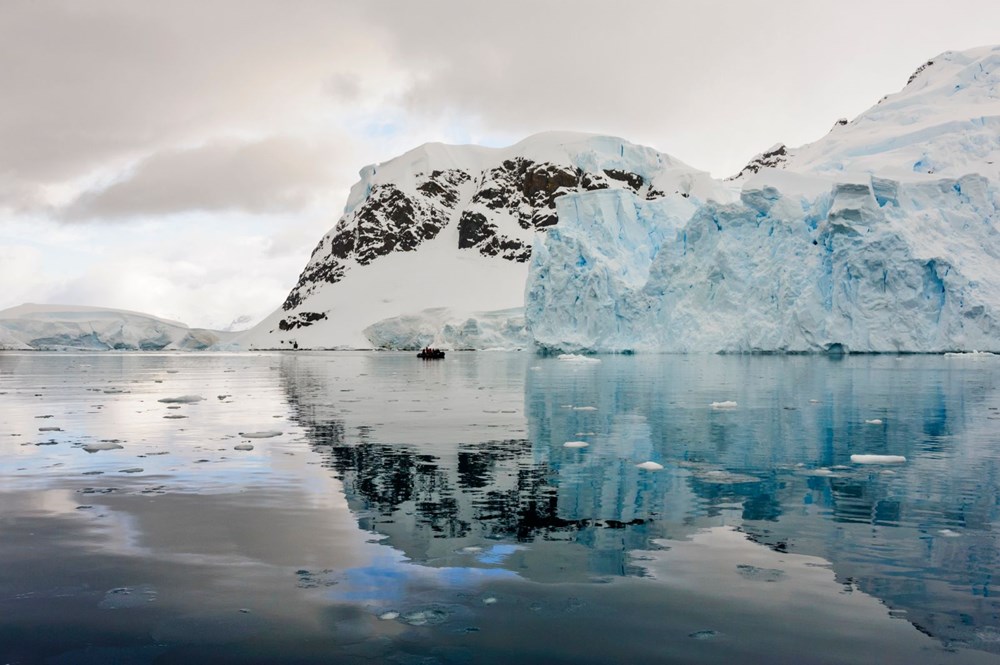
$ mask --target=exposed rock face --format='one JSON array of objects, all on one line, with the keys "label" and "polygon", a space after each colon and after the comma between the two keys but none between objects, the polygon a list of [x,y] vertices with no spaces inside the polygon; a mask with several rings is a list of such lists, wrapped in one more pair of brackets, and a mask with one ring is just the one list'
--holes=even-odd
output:
[{"label": "exposed rock face", "polygon": [[289,311],[300,305],[304,293],[310,293],[318,283],[336,283],[344,277],[348,258],[366,266],[378,258],[393,252],[414,251],[422,242],[435,238],[449,220],[452,210],[458,202],[459,186],[470,179],[467,173],[457,170],[435,171],[417,187],[418,195],[408,195],[392,184],[374,185],[363,205],[341,218],[332,232],[323,238],[314,251],[298,282],[286,299],[282,309]]},{"label": "exposed rock face", "polygon": [[[295,309],[322,283],[339,283],[352,261],[363,266],[395,252],[412,252],[424,242],[434,239],[453,218],[457,217],[457,248],[518,263],[526,263],[531,257],[530,232],[547,229],[557,223],[555,200],[566,193],[610,189],[625,189],[648,200],[663,196],[664,192],[652,187],[642,175],[624,169],[596,169],[591,172],[575,166],[516,157],[502,161],[498,166],[476,172],[460,169],[434,170],[427,174],[417,174],[415,191],[409,194],[393,183],[374,184],[361,204],[341,218],[332,232],[322,239],[283,305],[285,312]],[[282,331],[309,324],[300,321],[282,320]],[[512,225],[528,234],[503,232]]]},{"label": "exposed rock face", "polygon": [[768,150],[756,156],[736,175],[731,178],[733,180],[740,179],[759,172],[762,168],[781,168],[788,158],[787,147],[783,144],[779,143]]}]

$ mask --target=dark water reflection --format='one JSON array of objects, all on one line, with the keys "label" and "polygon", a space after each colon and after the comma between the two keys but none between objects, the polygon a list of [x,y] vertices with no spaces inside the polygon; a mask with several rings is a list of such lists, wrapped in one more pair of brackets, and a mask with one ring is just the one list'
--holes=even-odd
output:
[{"label": "dark water reflection", "polygon": [[[417,362],[407,354],[302,354],[260,355],[100,354],[0,354],[0,659],[4,662],[981,662],[1000,661],[1000,608],[991,581],[1000,568],[996,530],[1000,508],[1000,359],[988,357],[608,357],[588,364],[522,354],[455,354],[443,362]],[[851,454],[903,455],[905,465],[852,465]],[[208,398],[173,408],[157,399],[188,394]],[[82,447],[112,441],[123,447],[89,454]],[[281,431],[276,437],[247,439],[238,432]],[[649,460],[664,467],[653,472],[636,466]]]}]

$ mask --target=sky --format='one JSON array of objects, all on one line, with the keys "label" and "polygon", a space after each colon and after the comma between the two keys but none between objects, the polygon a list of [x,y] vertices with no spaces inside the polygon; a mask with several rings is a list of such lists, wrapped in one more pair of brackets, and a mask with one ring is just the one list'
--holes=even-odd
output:
[{"label": "sky", "polygon": [[719,178],[734,174],[753,156],[780,141],[794,147],[821,138],[838,118],[852,118],[902,86],[918,66],[938,53],[994,43],[1000,23],[1000,2],[975,0],[863,0],[632,0],[622,3],[569,0],[442,1],[174,0],[167,2],[39,0],[0,3],[0,310],[26,302],[87,305],[135,310],[206,327],[247,326],[279,307],[321,236],[335,225],[359,170],[429,141],[506,146],[541,130],[572,130],[615,135],[666,152]]}]

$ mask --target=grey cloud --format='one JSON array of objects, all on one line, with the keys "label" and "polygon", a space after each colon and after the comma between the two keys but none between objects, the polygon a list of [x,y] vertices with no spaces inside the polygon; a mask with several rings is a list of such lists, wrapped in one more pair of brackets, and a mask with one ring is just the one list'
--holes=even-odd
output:
[{"label": "grey cloud", "polygon": [[351,3],[302,1],[290,4],[260,0],[205,2],[182,0],[160,3],[136,3],[124,0],[43,0],[0,5],[0,86],[4,100],[0,107],[0,176],[20,187],[61,182],[86,176],[95,169],[111,169],[144,154],[179,144],[203,141],[221,133],[243,131],[274,133],[273,118],[305,104],[327,74],[351,66],[346,55],[337,56],[340,48],[354,49],[351,35],[358,32]]},{"label": "grey cloud", "polygon": [[110,219],[178,213],[192,210],[215,211],[239,211],[257,214],[295,211],[305,206],[317,192],[330,185],[328,168],[324,164],[326,152],[292,139],[273,138],[249,143],[227,141],[210,143],[197,148],[159,152],[138,163],[126,178],[104,189],[87,191],[62,211],[64,219]]}]

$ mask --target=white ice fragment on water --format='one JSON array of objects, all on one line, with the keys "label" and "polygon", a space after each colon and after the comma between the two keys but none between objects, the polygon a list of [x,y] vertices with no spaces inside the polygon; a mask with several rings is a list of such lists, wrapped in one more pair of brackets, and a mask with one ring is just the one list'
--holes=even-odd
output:
[{"label": "white ice fragment on water", "polygon": [[883,424],[883,420],[879,419],[875,418],[877,419],[868,419],[864,420],[865,424],[876,425],[881,425]]},{"label": "white ice fragment on water", "polygon": [[905,456],[891,455],[861,454],[853,454],[850,458],[850,462],[857,464],[888,464],[905,463],[907,460]]},{"label": "white ice fragment on water", "polygon": [[494,597],[490,596],[483,599],[482,600],[483,604],[488,605],[494,604],[498,602],[496,597]]},{"label": "white ice fragment on water", "polygon": [[588,442],[580,441],[568,441],[563,444],[563,447],[568,448],[584,448],[589,446]]},{"label": "white ice fragment on water", "polygon": [[957,532],[950,529],[942,529],[938,531],[938,534],[944,537],[951,538],[959,537],[961,534]]},{"label": "white ice fragment on water", "polygon": [[598,407],[590,406],[582,406],[576,407],[576,406],[572,408],[577,411],[596,411]]},{"label": "white ice fragment on water", "polygon": [[248,432],[239,432],[240,436],[251,439],[256,438],[270,438],[280,436],[284,432],[277,430],[262,430],[264,431]]},{"label": "white ice fragment on water", "polygon": [[389,610],[391,611],[386,611],[378,615],[378,619],[384,621],[388,621],[397,619],[400,615],[399,611]]},{"label": "white ice fragment on water", "polygon": [[195,403],[204,400],[205,398],[199,395],[183,395],[176,397],[170,397],[162,398],[156,401],[163,403],[169,403],[167,404],[178,403],[182,404]]},{"label": "white ice fragment on water", "polygon": [[653,461],[648,461],[637,464],[636,467],[644,470],[648,470],[653,471],[658,470],[662,470],[664,467],[660,464]]},{"label": "white ice fragment on water", "polygon": [[598,363],[602,361],[600,359],[577,354],[561,354],[556,358],[561,361],[584,363]]},{"label": "white ice fragment on water", "polygon": [[120,449],[124,447],[118,443],[107,441],[109,442],[101,442],[85,444],[82,448],[85,451],[89,453],[95,453],[101,451]]},{"label": "white ice fragment on water", "polygon": [[727,409],[733,409],[738,407],[738,403],[734,401],[718,401],[716,402],[712,402],[709,406],[713,409],[718,409],[722,410]]},{"label": "white ice fragment on water", "polygon": [[234,450],[241,451],[252,451],[255,447],[251,444],[239,444],[234,446]]},{"label": "white ice fragment on water", "polygon": [[817,399],[810,399],[809,402],[811,404],[818,404],[821,402]]}]

